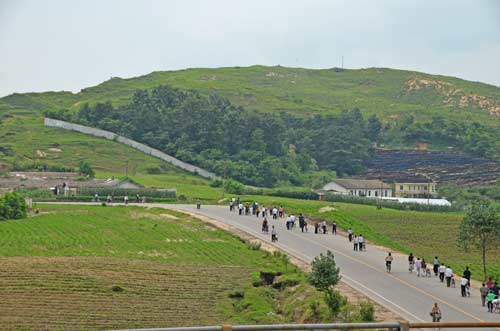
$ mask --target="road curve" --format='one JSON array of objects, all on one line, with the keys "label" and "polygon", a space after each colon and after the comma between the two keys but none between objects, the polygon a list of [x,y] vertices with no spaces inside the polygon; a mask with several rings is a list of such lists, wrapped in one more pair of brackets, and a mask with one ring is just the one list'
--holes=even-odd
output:
[{"label": "road curve", "polygon": [[[277,229],[279,240],[276,246],[292,255],[309,262],[321,253],[330,250],[334,253],[344,281],[377,302],[412,322],[419,322],[430,321],[429,313],[434,302],[438,302],[443,314],[443,321],[465,321],[469,322],[490,321],[500,321],[500,315],[488,313],[486,309],[481,306],[478,290],[472,289],[471,297],[461,298],[459,285],[455,288],[448,288],[435,277],[427,278],[417,276],[408,272],[406,255],[396,254],[390,275],[385,270],[384,258],[387,254],[386,250],[368,245],[367,252],[354,252],[351,245],[346,238],[340,235],[303,233],[297,228],[291,231],[286,230],[284,218],[273,221],[268,218]],[[199,211],[193,205],[156,205],[160,207],[169,208],[187,211],[196,214],[203,215],[236,227],[260,239],[270,243],[270,235],[261,233],[261,219],[254,216],[240,216],[235,212],[229,212],[229,207],[215,206],[203,206]]]}]

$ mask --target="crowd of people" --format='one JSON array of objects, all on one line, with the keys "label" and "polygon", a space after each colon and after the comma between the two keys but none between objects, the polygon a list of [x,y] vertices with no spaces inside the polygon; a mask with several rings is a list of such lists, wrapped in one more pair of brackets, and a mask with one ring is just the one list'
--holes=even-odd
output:
[{"label": "crowd of people", "polygon": [[[286,214],[283,206],[260,206],[258,202],[251,203],[247,202],[243,203],[239,198],[232,198],[230,202],[230,212],[236,212],[240,215],[254,216],[259,219],[262,218],[262,232],[267,234],[271,231],[271,238],[272,242],[278,241],[278,234],[274,225],[269,228],[270,224],[268,217],[273,220],[284,219],[287,231],[292,231],[298,225],[301,232],[309,232],[309,223],[311,223],[314,229],[314,234],[337,234],[337,223],[334,221],[329,224],[324,220],[315,221],[307,220],[305,216],[300,212],[297,217],[293,212]],[[411,274],[415,273],[417,277],[436,278],[448,288],[453,288],[457,286],[457,281],[455,278],[455,274],[450,266],[440,262],[438,256],[434,257],[432,264],[427,262],[424,258],[416,257],[411,253],[408,257],[408,270]],[[500,312],[499,285],[490,278],[480,289],[481,301],[482,305],[487,307],[489,313]],[[347,230],[347,239],[353,246],[353,251],[360,252],[366,251],[366,244],[365,239],[361,233],[357,234],[349,227]],[[471,271],[467,265],[459,281],[461,297],[470,297],[471,289]],[[392,266],[394,259],[393,255],[389,252],[385,259],[385,263],[387,272],[391,272]],[[431,312],[434,321],[439,321],[441,318],[441,312],[436,303]]]}]

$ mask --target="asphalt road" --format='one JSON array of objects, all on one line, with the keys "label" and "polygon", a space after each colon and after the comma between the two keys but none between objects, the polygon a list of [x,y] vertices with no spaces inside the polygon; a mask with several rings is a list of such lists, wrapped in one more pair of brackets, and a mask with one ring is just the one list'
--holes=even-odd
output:
[{"label": "asphalt road", "polygon": [[[268,217],[271,225],[275,225],[278,234],[279,240],[275,245],[290,254],[310,262],[320,253],[330,250],[334,253],[344,281],[377,302],[395,312],[410,321],[417,322],[426,322],[432,320],[429,314],[433,304],[437,302],[441,309],[443,317],[442,321],[467,321],[471,322],[486,321],[500,321],[500,314],[491,314],[481,306],[479,293],[478,289],[471,289],[471,297],[461,298],[458,278],[456,288],[448,288],[435,277],[427,278],[417,276],[408,272],[407,261],[407,256],[396,254],[392,266],[392,273],[386,273],[384,260],[388,250],[368,245],[366,252],[354,252],[346,237],[339,235],[325,234],[315,234],[310,228],[308,233],[301,233],[299,228],[295,228],[291,231],[287,230],[285,224],[285,219],[279,219],[275,221]],[[193,205],[161,205],[161,207],[179,209],[206,216],[234,226],[260,239],[271,242],[270,234],[262,234],[261,229],[261,219],[254,216],[240,216],[235,212],[229,212],[229,207],[213,206],[203,206],[199,211]]]}]

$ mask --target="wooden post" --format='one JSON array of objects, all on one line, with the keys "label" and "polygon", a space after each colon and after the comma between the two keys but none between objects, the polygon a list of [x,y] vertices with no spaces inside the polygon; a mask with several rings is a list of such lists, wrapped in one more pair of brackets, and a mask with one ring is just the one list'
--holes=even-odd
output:
[{"label": "wooden post", "polygon": [[408,321],[403,321],[401,322],[400,323],[400,331],[409,331],[410,329],[410,325]]}]

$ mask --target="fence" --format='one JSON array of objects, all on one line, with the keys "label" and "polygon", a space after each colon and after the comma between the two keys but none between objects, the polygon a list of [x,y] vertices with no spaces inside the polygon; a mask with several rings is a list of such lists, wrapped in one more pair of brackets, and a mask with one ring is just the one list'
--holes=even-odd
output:
[{"label": "fence", "polygon": [[338,329],[342,330],[363,329],[383,329],[403,331],[407,331],[411,329],[434,328],[438,330],[444,328],[500,328],[500,322],[450,322],[428,323],[391,322],[390,322],[384,322],[380,323],[343,323],[321,324],[284,324],[262,325],[235,325],[209,326],[187,327],[161,328],[135,329],[120,330],[123,331],[283,331],[288,330],[292,331],[297,330],[329,330]]},{"label": "fence", "polygon": [[109,131],[94,128],[50,118],[45,118],[44,121],[45,126],[61,128],[75,131],[102,138],[119,142],[129,146],[144,153],[160,159],[189,172],[194,173],[206,178],[212,179],[219,178],[217,175],[206,170],[184,162],[174,157],[136,141],[121,136]]}]

